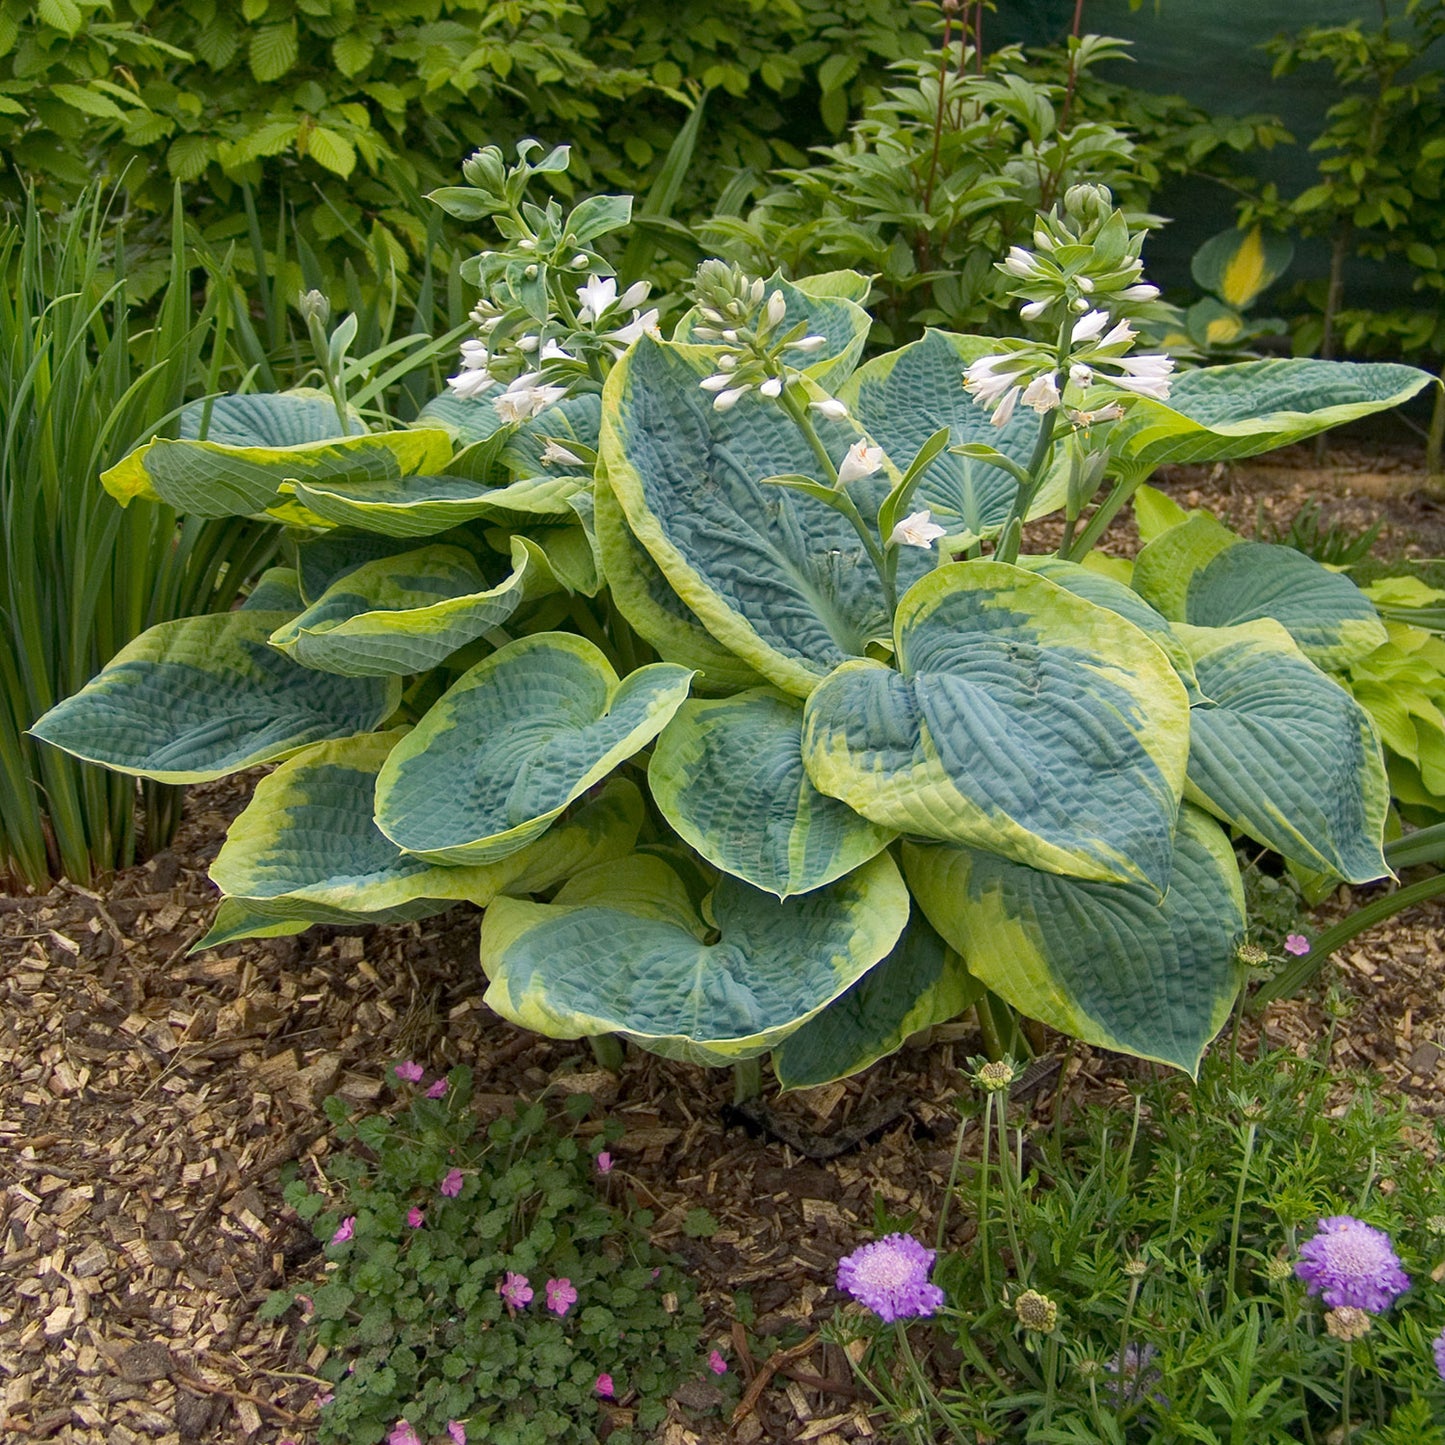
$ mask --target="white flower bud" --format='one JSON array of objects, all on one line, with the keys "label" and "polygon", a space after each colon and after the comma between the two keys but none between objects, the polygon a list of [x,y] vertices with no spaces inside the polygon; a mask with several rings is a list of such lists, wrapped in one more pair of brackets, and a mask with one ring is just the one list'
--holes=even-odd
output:
[{"label": "white flower bud", "polygon": [[827,398],[827,399],[810,403],[810,408],[818,412],[823,416],[831,420],[846,420],[849,414],[846,405],[835,398]]},{"label": "white flower bud", "polygon": [[776,398],[781,395],[783,384],[782,377],[770,377],[759,385],[760,394],[771,399]]},{"label": "white flower bud", "polygon": [[1037,301],[1024,304],[1020,309],[1021,317],[1028,321],[1035,321],[1044,314],[1050,303],[1046,301]]},{"label": "white flower bud", "polygon": [[1101,310],[1091,310],[1076,322],[1071,330],[1070,341],[1075,344],[1096,338],[1109,323],[1109,314]]},{"label": "white flower bud", "polygon": [[774,290],[768,298],[766,309],[766,322],[769,328],[776,328],[782,321],[786,313],[786,299],[780,290]]},{"label": "white flower bud", "polygon": [[724,412],[734,407],[741,396],[752,388],[747,385],[742,386],[722,391],[714,398],[713,407],[715,411]]},{"label": "white flower bud", "polygon": [[1086,294],[1094,292],[1094,283],[1091,278],[1086,275],[1080,274],[1075,278],[1079,289]]},{"label": "white flower bud", "polygon": [[813,354],[827,345],[827,337],[819,335],[806,335],[797,341],[790,343],[787,349],[795,350],[808,354]]},{"label": "white flower bud", "polygon": [[699,383],[701,389],[710,392],[720,392],[733,384],[734,378],[724,373],[718,373],[707,377]]}]

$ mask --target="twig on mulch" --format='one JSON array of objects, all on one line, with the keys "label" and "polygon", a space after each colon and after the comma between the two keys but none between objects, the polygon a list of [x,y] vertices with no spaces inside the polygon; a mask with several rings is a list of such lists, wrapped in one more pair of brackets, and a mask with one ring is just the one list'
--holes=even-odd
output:
[{"label": "twig on mulch", "polygon": [[774,1352],[761,1366],[731,1416],[731,1422],[735,1426],[753,1410],[773,1376],[795,1361],[807,1356],[821,1337],[815,1332],[797,1345]]}]

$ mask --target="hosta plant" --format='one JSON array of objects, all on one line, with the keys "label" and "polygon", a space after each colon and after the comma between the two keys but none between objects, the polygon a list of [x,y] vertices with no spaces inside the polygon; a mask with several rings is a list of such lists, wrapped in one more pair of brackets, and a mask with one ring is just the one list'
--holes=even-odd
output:
[{"label": "hosta plant", "polygon": [[[1231,832],[1356,882],[1379,877],[1388,791],[1374,724],[1328,673],[1384,640],[1376,610],[1353,584],[1289,549],[1250,543],[1201,516],[1164,531],[1129,568],[1093,550],[1109,519],[1160,463],[1248,456],[1400,402],[1430,380],[1411,368],[1267,360],[1173,376],[1168,358],[1133,355],[1129,316],[1151,301],[1133,233],[1104,190],[1076,187],[1003,264],[1019,303],[1057,337],[1050,346],[938,333],[865,363],[865,278],[841,272],[793,284],[704,263],[694,305],[663,340],[640,286],[621,294],[594,242],[630,219],[625,197],[535,206],[525,196],[529,172],[566,163],[526,151],[517,167],[483,151],[438,201],[458,215],[493,218],[505,244],[469,265],[483,296],[462,369],[412,428],[375,433],[312,395],[243,396],[215,402],[208,441],[154,441],[108,474],[117,496],[209,514],[269,515],[288,528],[294,565],[271,573],[239,612],[153,628],[36,727],[51,744],[139,775],[186,782],[274,761],[212,871],[224,897],[210,940],[301,930],[311,923],[415,918],[463,899],[485,906],[479,946],[489,1005],[513,1022],[560,1037],[619,1035],[662,1054],[720,1065],[770,1056],[784,1086],[815,1084],[858,1069],[990,991],[1024,1014],[1094,1043],[1192,1070],[1235,999],[1247,922]],[[1050,556],[1025,551],[1024,523],[1061,512],[1064,538]]]}]

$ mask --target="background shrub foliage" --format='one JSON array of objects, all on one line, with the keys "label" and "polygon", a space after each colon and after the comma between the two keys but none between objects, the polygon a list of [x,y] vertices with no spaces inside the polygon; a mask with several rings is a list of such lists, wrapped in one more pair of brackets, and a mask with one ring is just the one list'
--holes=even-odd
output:
[{"label": "background shrub foliage", "polygon": [[[639,284],[621,293],[596,245],[629,225],[628,197],[534,204],[527,187],[568,164],[529,141],[514,168],[486,149],[435,199],[469,224],[492,218],[504,242],[462,267],[483,293],[461,371],[411,426],[368,429],[332,371],[325,392],[232,396],[211,403],[205,442],[188,407],[177,439],[148,442],[106,473],[106,487],[127,506],[171,505],[198,516],[264,516],[287,528],[290,565],[268,573],[240,611],[155,626],[35,727],[47,742],[119,770],[174,784],[280,761],[234,826],[212,872],[225,897],[209,941],[435,913],[461,899],[487,906],[480,944],[490,1006],[518,1023],[564,1038],[617,1033],[665,1054],[725,1065],[768,1054],[789,1087],[855,1071],[991,990],[1022,1012],[1089,1041],[1192,1069],[1236,997],[1246,922],[1237,861],[1221,822],[1299,865],[1358,882],[1380,877],[1388,788],[1375,724],[1327,672],[1381,646],[1386,628],[1361,590],[1293,549],[1248,542],[1201,513],[1163,529],[1131,566],[1094,550],[1107,522],[1161,463],[1251,455],[1399,403],[1429,380],[1410,367],[1281,360],[1202,369],[1166,385],[1168,358],[1128,356],[1134,334],[1120,318],[1153,303],[1137,259],[1143,238],[1097,187],[1075,187],[1005,264],[1015,300],[1056,327],[1056,345],[935,332],[864,364],[866,277],[843,271],[795,285],[706,262],[668,341]],[[1021,522],[1061,511],[1066,527],[1056,556],[1021,555]],[[320,350],[342,354],[349,317]]]}]

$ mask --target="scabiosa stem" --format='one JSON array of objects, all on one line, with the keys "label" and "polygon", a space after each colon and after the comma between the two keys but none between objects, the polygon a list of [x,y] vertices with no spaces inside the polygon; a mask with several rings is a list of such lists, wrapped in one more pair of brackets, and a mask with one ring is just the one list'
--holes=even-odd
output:
[{"label": "scabiosa stem", "polygon": [[979,1179],[979,1196],[977,1230],[977,1237],[982,1265],[984,1298],[992,1300],[990,1257],[988,1234],[989,1205],[988,1200],[990,1161],[990,1144],[992,1129],[994,1095],[991,1091],[985,1098],[985,1111]]}]

